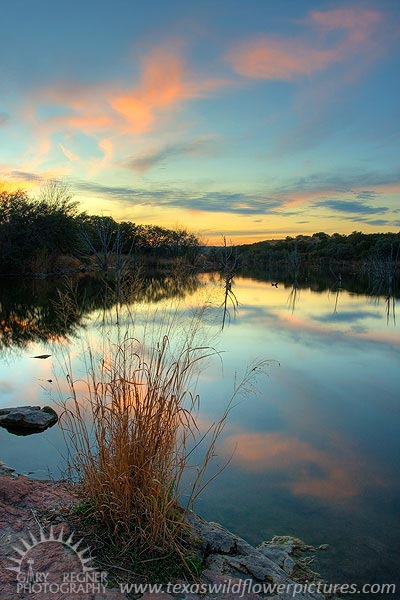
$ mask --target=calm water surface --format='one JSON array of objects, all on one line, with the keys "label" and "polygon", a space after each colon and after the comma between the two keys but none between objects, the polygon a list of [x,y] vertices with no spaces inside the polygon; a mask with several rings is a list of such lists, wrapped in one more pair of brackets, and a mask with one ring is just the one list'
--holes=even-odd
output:
[{"label": "calm water surface", "polygon": [[[173,278],[149,280],[148,290],[141,300],[156,306],[180,297],[182,320],[190,309],[207,301],[212,303],[206,321],[214,342],[223,353],[223,362],[213,361],[197,382],[202,401],[201,419],[207,423],[220,416],[237,380],[245,373],[247,365],[260,358],[271,359],[264,376],[258,378],[255,389],[249,389],[232,413],[220,443],[215,465],[221,465],[233,453],[231,463],[198,500],[197,509],[205,518],[220,522],[254,544],[275,535],[295,535],[312,544],[329,543],[330,549],[318,560],[318,570],[333,582],[399,582],[398,563],[400,553],[399,500],[400,421],[399,414],[400,371],[399,367],[400,333],[393,312],[393,298],[389,307],[385,295],[369,296],[366,288],[352,280],[340,290],[315,278],[295,289],[277,278],[272,281],[238,276],[233,287],[240,304],[224,332],[220,332],[222,290],[216,278],[206,275],[180,282]],[[81,368],[81,344],[76,337],[84,323],[86,336],[96,337],[101,304],[94,281],[80,280],[76,285],[85,308],[64,319],[49,298],[57,298],[53,284],[43,281],[19,290],[15,282],[10,287],[4,283],[1,293],[0,360],[0,406],[52,403],[57,397],[56,387],[62,379],[58,364],[59,345],[56,337],[67,332],[70,336],[69,348],[77,369]],[[22,472],[39,478],[60,477],[65,449],[59,426],[40,434],[25,437],[15,436],[0,428],[1,460]],[[31,357],[45,353],[53,354],[48,360],[36,360]]]}]

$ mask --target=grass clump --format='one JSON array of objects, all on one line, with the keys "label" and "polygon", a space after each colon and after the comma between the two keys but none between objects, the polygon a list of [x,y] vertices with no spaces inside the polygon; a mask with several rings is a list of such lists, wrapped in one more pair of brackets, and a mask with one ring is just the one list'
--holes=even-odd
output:
[{"label": "grass clump", "polygon": [[[182,320],[177,309],[157,311],[145,318],[126,309],[113,318],[111,329],[103,320],[97,344],[89,344],[84,353],[85,376],[77,380],[73,377],[71,359],[66,360],[66,375],[70,397],[65,401],[61,424],[70,446],[70,467],[79,478],[82,501],[75,509],[75,514],[97,540],[96,553],[103,548],[111,560],[126,565],[137,574],[161,581],[185,573],[198,574],[201,569],[201,561],[193,550],[194,544],[180,502],[184,491],[191,502],[204,485],[205,466],[212,455],[216,438],[221,431],[228,412],[205,432],[200,433],[196,420],[200,397],[193,391],[201,368],[216,351],[206,345],[196,343],[202,323],[202,311]],[[205,455],[205,463],[195,469],[189,490],[185,474],[193,451],[208,432],[211,442]]]}]

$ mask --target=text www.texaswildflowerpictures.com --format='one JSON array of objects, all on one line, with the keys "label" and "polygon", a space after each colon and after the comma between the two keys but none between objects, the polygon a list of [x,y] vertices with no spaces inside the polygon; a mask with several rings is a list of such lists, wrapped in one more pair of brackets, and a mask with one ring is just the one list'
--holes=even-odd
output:
[{"label": "text www.texaswildflowerpictures.com", "polygon": [[120,587],[121,593],[133,593],[137,594],[152,593],[159,594],[163,592],[177,594],[235,594],[239,599],[250,593],[259,594],[285,594],[295,598],[301,594],[311,593],[332,594],[368,594],[375,595],[379,594],[392,595],[396,593],[396,583],[380,583],[359,585],[355,583],[326,583],[322,582],[292,583],[255,583],[251,578],[239,581],[226,580],[222,582],[214,583],[191,583],[143,584],[121,583]]}]

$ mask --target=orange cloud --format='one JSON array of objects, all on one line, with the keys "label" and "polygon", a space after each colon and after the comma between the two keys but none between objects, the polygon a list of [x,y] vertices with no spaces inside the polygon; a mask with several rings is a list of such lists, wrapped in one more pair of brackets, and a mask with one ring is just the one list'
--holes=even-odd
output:
[{"label": "orange cloud", "polygon": [[128,133],[141,134],[153,129],[159,119],[184,101],[204,96],[228,84],[223,80],[200,78],[194,77],[175,44],[168,44],[151,52],[143,59],[140,80],[130,88],[124,89],[116,84],[91,85],[83,84],[64,84],[40,90],[35,99],[37,106],[54,105],[65,109],[63,114],[40,121],[33,117],[31,108],[26,114],[35,120],[35,124],[39,131],[44,129],[49,134],[55,131],[75,129],[90,134],[124,134]]},{"label": "orange cloud", "polygon": [[[265,36],[239,44],[228,53],[227,57],[228,61],[236,72],[246,77],[261,79],[284,80],[291,80],[303,75],[309,75],[325,68],[336,62],[343,61],[351,54],[361,50],[360,46],[368,42],[371,38],[374,28],[382,19],[382,15],[374,11],[359,9],[339,9],[325,12],[319,11],[312,12],[304,24],[312,27],[319,34],[316,38],[314,30],[312,42],[303,37],[296,40],[289,38],[276,38]],[[342,37],[330,48],[325,35],[332,30],[342,32]]]},{"label": "orange cloud", "polygon": [[200,97],[219,86],[221,82],[210,80],[197,81],[191,78],[183,59],[178,55],[175,48],[155,49],[143,62],[142,77],[141,83],[133,88],[128,94],[117,95],[111,102],[112,108],[123,117],[134,133],[143,133],[149,130],[161,112],[172,108],[182,101]]},{"label": "orange cloud", "polygon": [[112,106],[125,120],[129,125],[131,130],[136,133],[143,133],[149,130],[155,118],[149,105],[143,100],[127,95],[121,95],[123,96],[118,96],[111,102]]},{"label": "orange cloud", "polygon": [[[224,441],[224,450],[228,455],[233,453],[233,462],[251,471],[257,472],[268,471],[278,471],[286,475],[285,486],[296,495],[309,495],[322,499],[348,499],[359,495],[365,486],[365,482],[381,485],[382,481],[368,464],[362,471],[359,459],[339,441],[338,448],[333,448],[329,451],[317,449],[307,442],[275,432],[261,433],[250,433],[246,432],[228,436]],[[364,473],[368,467],[368,476]]]},{"label": "orange cloud", "polygon": [[[23,169],[19,164],[19,170],[33,171],[41,167],[53,148],[53,136],[63,134],[67,137],[76,132],[90,136],[97,142],[104,155],[101,160],[90,158],[86,161],[86,166],[91,174],[108,165],[114,153],[118,138],[144,134],[159,127],[161,122],[185,102],[192,99],[204,97],[228,85],[228,81],[196,75],[190,68],[182,54],[182,50],[177,43],[170,43],[150,51],[141,62],[140,76],[126,85],[113,82],[92,83],[64,82],[33,90],[20,110],[20,119],[31,126],[36,139],[34,151],[22,158]],[[69,161],[74,161],[78,158],[63,144],[57,144]]]}]

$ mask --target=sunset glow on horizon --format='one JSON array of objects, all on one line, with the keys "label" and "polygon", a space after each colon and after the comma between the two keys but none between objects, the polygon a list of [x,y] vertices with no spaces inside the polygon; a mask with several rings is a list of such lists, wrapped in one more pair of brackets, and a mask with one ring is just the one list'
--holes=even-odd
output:
[{"label": "sunset glow on horizon", "polygon": [[306,0],[275,2],[257,0],[186,3],[180,0],[129,3],[119,0],[111,5],[103,0],[56,5],[47,0],[32,3],[18,0],[3,7],[0,47],[1,83],[0,116],[0,187],[22,187],[34,195],[42,183],[55,177],[68,183],[84,211],[142,224],[189,228],[209,244],[220,244],[223,235],[235,244],[316,232],[397,231],[400,227],[399,102],[399,58],[400,2],[389,0],[326,1]]}]

